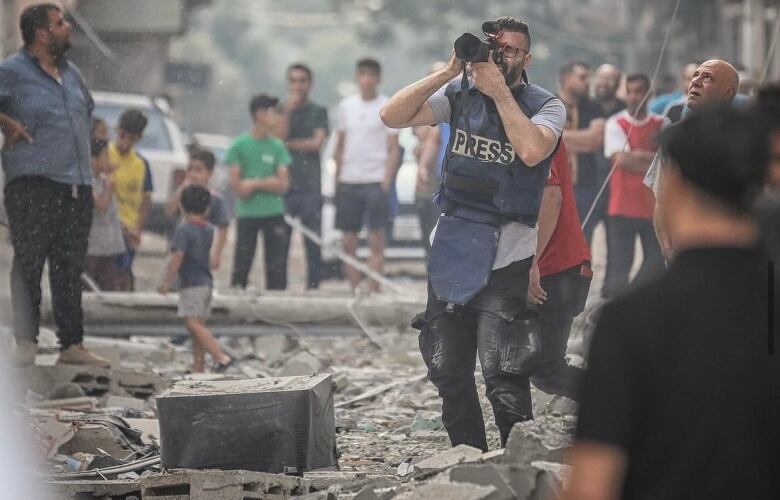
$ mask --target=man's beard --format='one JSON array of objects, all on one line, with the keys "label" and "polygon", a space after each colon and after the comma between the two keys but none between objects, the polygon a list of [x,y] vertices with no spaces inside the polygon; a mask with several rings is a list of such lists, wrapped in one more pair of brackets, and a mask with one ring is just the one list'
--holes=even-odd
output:
[{"label": "man's beard", "polygon": [[71,44],[69,40],[65,40],[65,41],[61,43],[57,42],[58,43],[52,43],[49,48],[49,52],[52,57],[57,58],[61,57],[71,48]]},{"label": "man's beard", "polygon": [[505,81],[508,87],[512,87],[522,76],[523,70],[524,69],[522,65],[518,65],[516,66],[506,67],[506,69],[502,68],[502,72],[504,73],[505,77]]}]

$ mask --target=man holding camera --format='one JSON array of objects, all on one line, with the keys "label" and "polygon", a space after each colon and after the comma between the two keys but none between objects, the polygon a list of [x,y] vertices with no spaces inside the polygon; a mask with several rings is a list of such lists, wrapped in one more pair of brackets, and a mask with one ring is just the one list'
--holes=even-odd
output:
[{"label": "man holding camera", "polygon": [[[443,421],[453,445],[465,444],[487,450],[487,442],[482,414],[473,373],[478,351],[488,394],[504,446],[514,423],[533,418],[529,379],[539,358],[540,342],[538,324],[526,306],[529,273],[538,240],[536,226],[542,194],[565,121],[565,109],[561,101],[542,88],[528,83],[525,71],[531,62],[529,26],[509,16],[482,25],[488,40],[482,43],[469,33],[456,40],[455,53],[446,67],[396,93],[385,105],[380,113],[386,125],[396,128],[450,122],[452,132],[436,200],[442,213],[433,234],[429,265],[429,297],[425,315],[414,323],[421,328],[420,347],[430,378],[443,398]],[[447,83],[460,74],[466,61],[471,63],[473,82]]]}]

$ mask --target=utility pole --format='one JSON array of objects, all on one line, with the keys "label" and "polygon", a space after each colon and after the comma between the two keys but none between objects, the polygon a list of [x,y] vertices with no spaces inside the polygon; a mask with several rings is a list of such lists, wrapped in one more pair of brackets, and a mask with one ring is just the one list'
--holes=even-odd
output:
[{"label": "utility pole", "polygon": [[766,9],[764,4],[764,0],[743,0],[741,61],[752,72],[756,72],[761,71],[764,63],[764,58],[767,51],[766,42],[766,30],[765,17]]}]

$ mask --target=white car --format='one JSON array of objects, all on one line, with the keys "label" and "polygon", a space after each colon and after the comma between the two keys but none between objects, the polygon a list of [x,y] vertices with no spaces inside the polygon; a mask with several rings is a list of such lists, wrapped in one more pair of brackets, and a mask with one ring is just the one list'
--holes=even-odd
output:
[{"label": "white car", "polygon": [[152,209],[145,228],[157,232],[166,232],[173,223],[164,216],[164,206],[169,197],[183,177],[188,159],[187,140],[185,135],[162,103],[158,103],[147,95],[104,92],[92,92],[95,103],[93,117],[100,118],[107,122],[113,138],[119,117],[126,108],[138,108],[148,117],[148,124],[141,140],[137,145],[138,152],[149,162],[154,188],[152,195]]},{"label": "white car", "polygon": [[[421,261],[425,259],[425,250],[422,243],[422,232],[415,206],[415,196],[417,165],[412,152],[416,140],[408,129],[402,131],[399,141],[404,149],[404,160],[398,171],[396,179],[396,199],[393,222],[392,233],[388,235],[387,244],[384,254],[388,261]],[[322,189],[325,200],[322,215],[322,239],[328,245],[340,247],[342,233],[335,228],[335,206],[334,202],[335,182],[335,162],[332,158],[337,135],[333,133],[323,149],[322,156]],[[333,274],[338,267],[338,260],[333,253],[324,250],[323,258],[329,273]],[[360,242],[357,254],[360,259],[367,259],[370,253],[365,240],[366,235],[364,229],[360,235]]]}]

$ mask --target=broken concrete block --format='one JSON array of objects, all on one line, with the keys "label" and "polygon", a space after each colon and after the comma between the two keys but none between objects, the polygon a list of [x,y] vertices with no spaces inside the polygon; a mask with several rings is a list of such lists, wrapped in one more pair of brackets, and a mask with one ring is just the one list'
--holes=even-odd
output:
[{"label": "broken concrete block", "polygon": [[373,488],[369,487],[361,490],[354,496],[352,500],[380,500],[380,497],[374,492]]},{"label": "broken concrete block", "polygon": [[68,443],[60,447],[60,454],[71,455],[79,452],[102,456],[104,452],[113,457],[120,459],[125,457],[134,451],[123,442],[117,439],[117,435],[113,433],[111,429],[103,425],[97,424],[83,424],[78,427],[74,436]]},{"label": "broken concrete block", "polygon": [[569,475],[571,467],[569,465],[558,463],[537,461],[532,463],[533,468],[537,469],[536,486],[529,500],[553,500],[560,497],[563,487]]},{"label": "broken concrete block", "polygon": [[406,462],[402,462],[397,468],[396,472],[400,477],[404,477],[415,471],[415,467],[412,463]]},{"label": "broken concrete block", "polygon": [[51,400],[64,399],[77,398],[86,396],[83,390],[78,384],[72,383],[65,383],[57,386],[49,393],[46,399]]},{"label": "broken concrete block", "polygon": [[286,361],[277,375],[281,377],[302,376],[315,374],[321,371],[324,367],[320,360],[308,352],[302,351],[297,353]]},{"label": "broken concrete block", "polygon": [[338,393],[345,390],[349,385],[349,379],[345,374],[341,373],[333,374],[334,392]]},{"label": "broken concrete block", "polygon": [[433,472],[445,469],[459,464],[475,462],[479,461],[483,453],[482,450],[466,445],[459,445],[439,454],[421,461],[415,464],[415,468],[423,473],[428,472]]},{"label": "broken concrete block", "polygon": [[141,490],[139,480],[108,480],[98,479],[100,480],[50,481],[45,484],[58,494],[58,498],[131,498],[134,494],[137,498],[141,498]]},{"label": "broken concrete block", "polygon": [[141,439],[143,443],[147,445],[157,443],[160,441],[160,434],[159,421],[156,419],[141,419],[125,418],[125,421],[134,429],[141,432]]},{"label": "broken concrete block", "polygon": [[505,449],[503,448],[494,450],[483,453],[480,462],[499,462],[502,460],[505,453]]},{"label": "broken concrete block", "polygon": [[553,473],[542,471],[537,475],[536,483],[536,487],[528,500],[554,500],[560,498],[562,490],[562,484]]},{"label": "broken concrete block", "polygon": [[40,402],[32,405],[34,408],[41,409],[65,409],[75,411],[84,411],[93,410],[98,407],[98,403],[97,399],[89,397],[75,397],[77,398],[57,399]]},{"label": "broken concrete block", "polygon": [[215,381],[179,381],[156,398],[161,433],[162,463],[167,468],[194,468],[239,469],[279,473],[296,473],[337,465],[332,383],[329,374],[312,377],[300,377]]},{"label": "broken concrete block", "polygon": [[487,500],[495,492],[495,488],[491,486],[482,486],[464,483],[431,482],[396,497],[399,500]]},{"label": "broken concrete block", "polygon": [[110,408],[132,408],[143,412],[146,408],[146,401],[136,398],[131,398],[112,395],[108,395],[105,399],[104,406]]},{"label": "broken concrete block", "polygon": [[463,465],[454,467],[445,473],[450,482],[457,483],[466,483],[484,486],[492,486],[496,490],[488,497],[488,500],[512,500],[517,498],[515,493],[503,479],[494,465],[486,464],[481,464],[477,465]]},{"label": "broken concrete block", "polygon": [[64,383],[73,383],[79,386],[87,396],[99,397],[109,394],[121,396],[131,396],[146,399],[165,388],[167,384],[165,380],[150,372],[135,372],[123,370],[109,370],[100,368],[66,365],[57,365],[53,366],[30,366],[18,369],[18,378],[25,388],[40,394],[47,394],[52,388]]},{"label": "broken concrete block", "polygon": [[256,356],[266,362],[268,366],[274,366],[278,365],[295,350],[299,347],[300,343],[297,337],[290,334],[274,334],[270,335],[265,335],[254,339],[254,351]]},{"label": "broken concrete block", "polygon": [[295,495],[304,495],[310,492],[307,480],[295,477],[238,470],[230,471],[209,470],[205,471],[183,470],[164,475],[152,475],[140,478],[142,498],[150,500],[187,498],[193,500],[243,500],[247,498],[288,498]]},{"label": "broken concrete block", "polygon": [[331,487],[337,485],[344,491],[357,491],[370,486],[374,488],[378,488],[385,484],[390,483],[393,478],[389,476],[373,474],[368,474],[364,472],[319,471],[305,473],[304,478],[308,480],[313,490],[322,491],[327,490]]},{"label": "broken concrete block", "polygon": [[518,499],[527,499],[529,495],[533,492],[536,486],[536,480],[539,470],[529,464],[501,464],[496,466],[496,470],[504,481],[512,490]]},{"label": "broken concrete block", "polygon": [[563,462],[564,452],[572,445],[576,422],[576,418],[572,416],[550,416],[541,416],[535,420],[518,423],[513,428],[508,439],[504,459],[505,463],[529,464],[534,461]]}]

